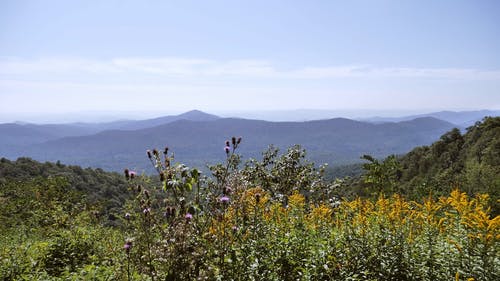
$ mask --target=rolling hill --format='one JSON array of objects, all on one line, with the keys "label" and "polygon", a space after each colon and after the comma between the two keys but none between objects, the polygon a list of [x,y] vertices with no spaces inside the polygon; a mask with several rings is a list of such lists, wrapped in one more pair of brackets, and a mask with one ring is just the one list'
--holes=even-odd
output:
[{"label": "rolling hill", "polygon": [[141,171],[150,171],[150,166],[144,150],[157,147],[161,149],[168,144],[176,156],[176,160],[185,164],[202,168],[208,163],[213,163],[224,160],[223,143],[232,136],[243,136],[243,142],[240,152],[244,158],[260,158],[261,153],[271,144],[283,149],[295,144],[300,144],[307,150],[309,158],[316,163],[343,164],[357,162],[362,154],[367,154],[382,157],[392,154],[404,153],[416,146],[429,144],[438,139],[440,135],[454,127],[451,123],[429,117],[395,123],[374,124],[341,118],[303,122],[271,122],[255,120],[210,117],[210,120],[199,121],[179,120],[157,126],[135,130],[105,130],[92,135],[57,138],[35,144],[11,146],[8,151],[0,151],[1,156],[13,159],[24,155],[40,161],[60,161],[64,163],[102,168],[107,170],[120,171],[126,166]]}]

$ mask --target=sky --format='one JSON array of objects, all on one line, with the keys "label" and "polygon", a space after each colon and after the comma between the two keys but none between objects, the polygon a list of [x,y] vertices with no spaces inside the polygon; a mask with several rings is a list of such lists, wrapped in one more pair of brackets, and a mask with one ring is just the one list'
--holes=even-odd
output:
[{"label": "sky", "polygon": [[303,109],[386,112],[493,109],[500,108],[500,0],[427,0],[273,1],[125,1],[57,1],[2,0],[0,4],[0,122],[17,120],[42,121],[50,119],[107,118],[111,116],[149,116],[171,114],[197,109],[217,114],[258,111],[281,111]]}]

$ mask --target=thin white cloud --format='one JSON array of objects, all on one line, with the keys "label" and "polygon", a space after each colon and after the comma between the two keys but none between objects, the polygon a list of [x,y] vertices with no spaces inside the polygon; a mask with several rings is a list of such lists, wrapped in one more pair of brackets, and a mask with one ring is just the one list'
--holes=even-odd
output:
[{"label": "thin white cloud", "polygon": [[221,61],[201,59],[167,57],[165,58],[118,58],[107,60],[96,60],[76,58],[43,58],[34,60],[11,58],[0,58],[0,75],[4,76],[13,75],[23,75],[28,78],[32,75],[45,74],[58,75],[111,75],[154,75],[158,76],[190,78],[205,77],[236,77],[264,79],[305,79],[309,80],[351,78],[403,78],[426,79],[481,80],[500,80],[500,70],[486,70],[467,68],[423,68],[401,67],[381,67],[366,65],[346,65],[319,67],[305,66],[290,70],[280,70],[278,66],[268,61],[262,60],[243,60]]}]

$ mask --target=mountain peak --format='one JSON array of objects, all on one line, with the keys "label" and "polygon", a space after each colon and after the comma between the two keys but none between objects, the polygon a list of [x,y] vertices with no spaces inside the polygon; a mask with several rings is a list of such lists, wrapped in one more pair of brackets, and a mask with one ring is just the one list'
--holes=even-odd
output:
[{"label": "mountain peak", "polygon": [[193,121],[210,121],[215,120],[221,118],[218,116],[214,115],[198,110],[194,110],[188,111],[177,116],[178,118],[185,119]]}]

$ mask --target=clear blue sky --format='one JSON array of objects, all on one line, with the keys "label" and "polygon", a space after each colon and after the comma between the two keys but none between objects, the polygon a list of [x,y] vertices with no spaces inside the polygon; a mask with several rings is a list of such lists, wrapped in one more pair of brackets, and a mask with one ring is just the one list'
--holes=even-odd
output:
[{"label": "clear blue sky", "polygon": [[246,110],[323,109],[430,110],[441,109],[500,109],[500,1],[464,0],[323,1],[42,1],[2,0],[0,4],[0,116],[40,113],[61,113],[81,111],[131,111],[180,112],[195,108],[213,112]]}]

